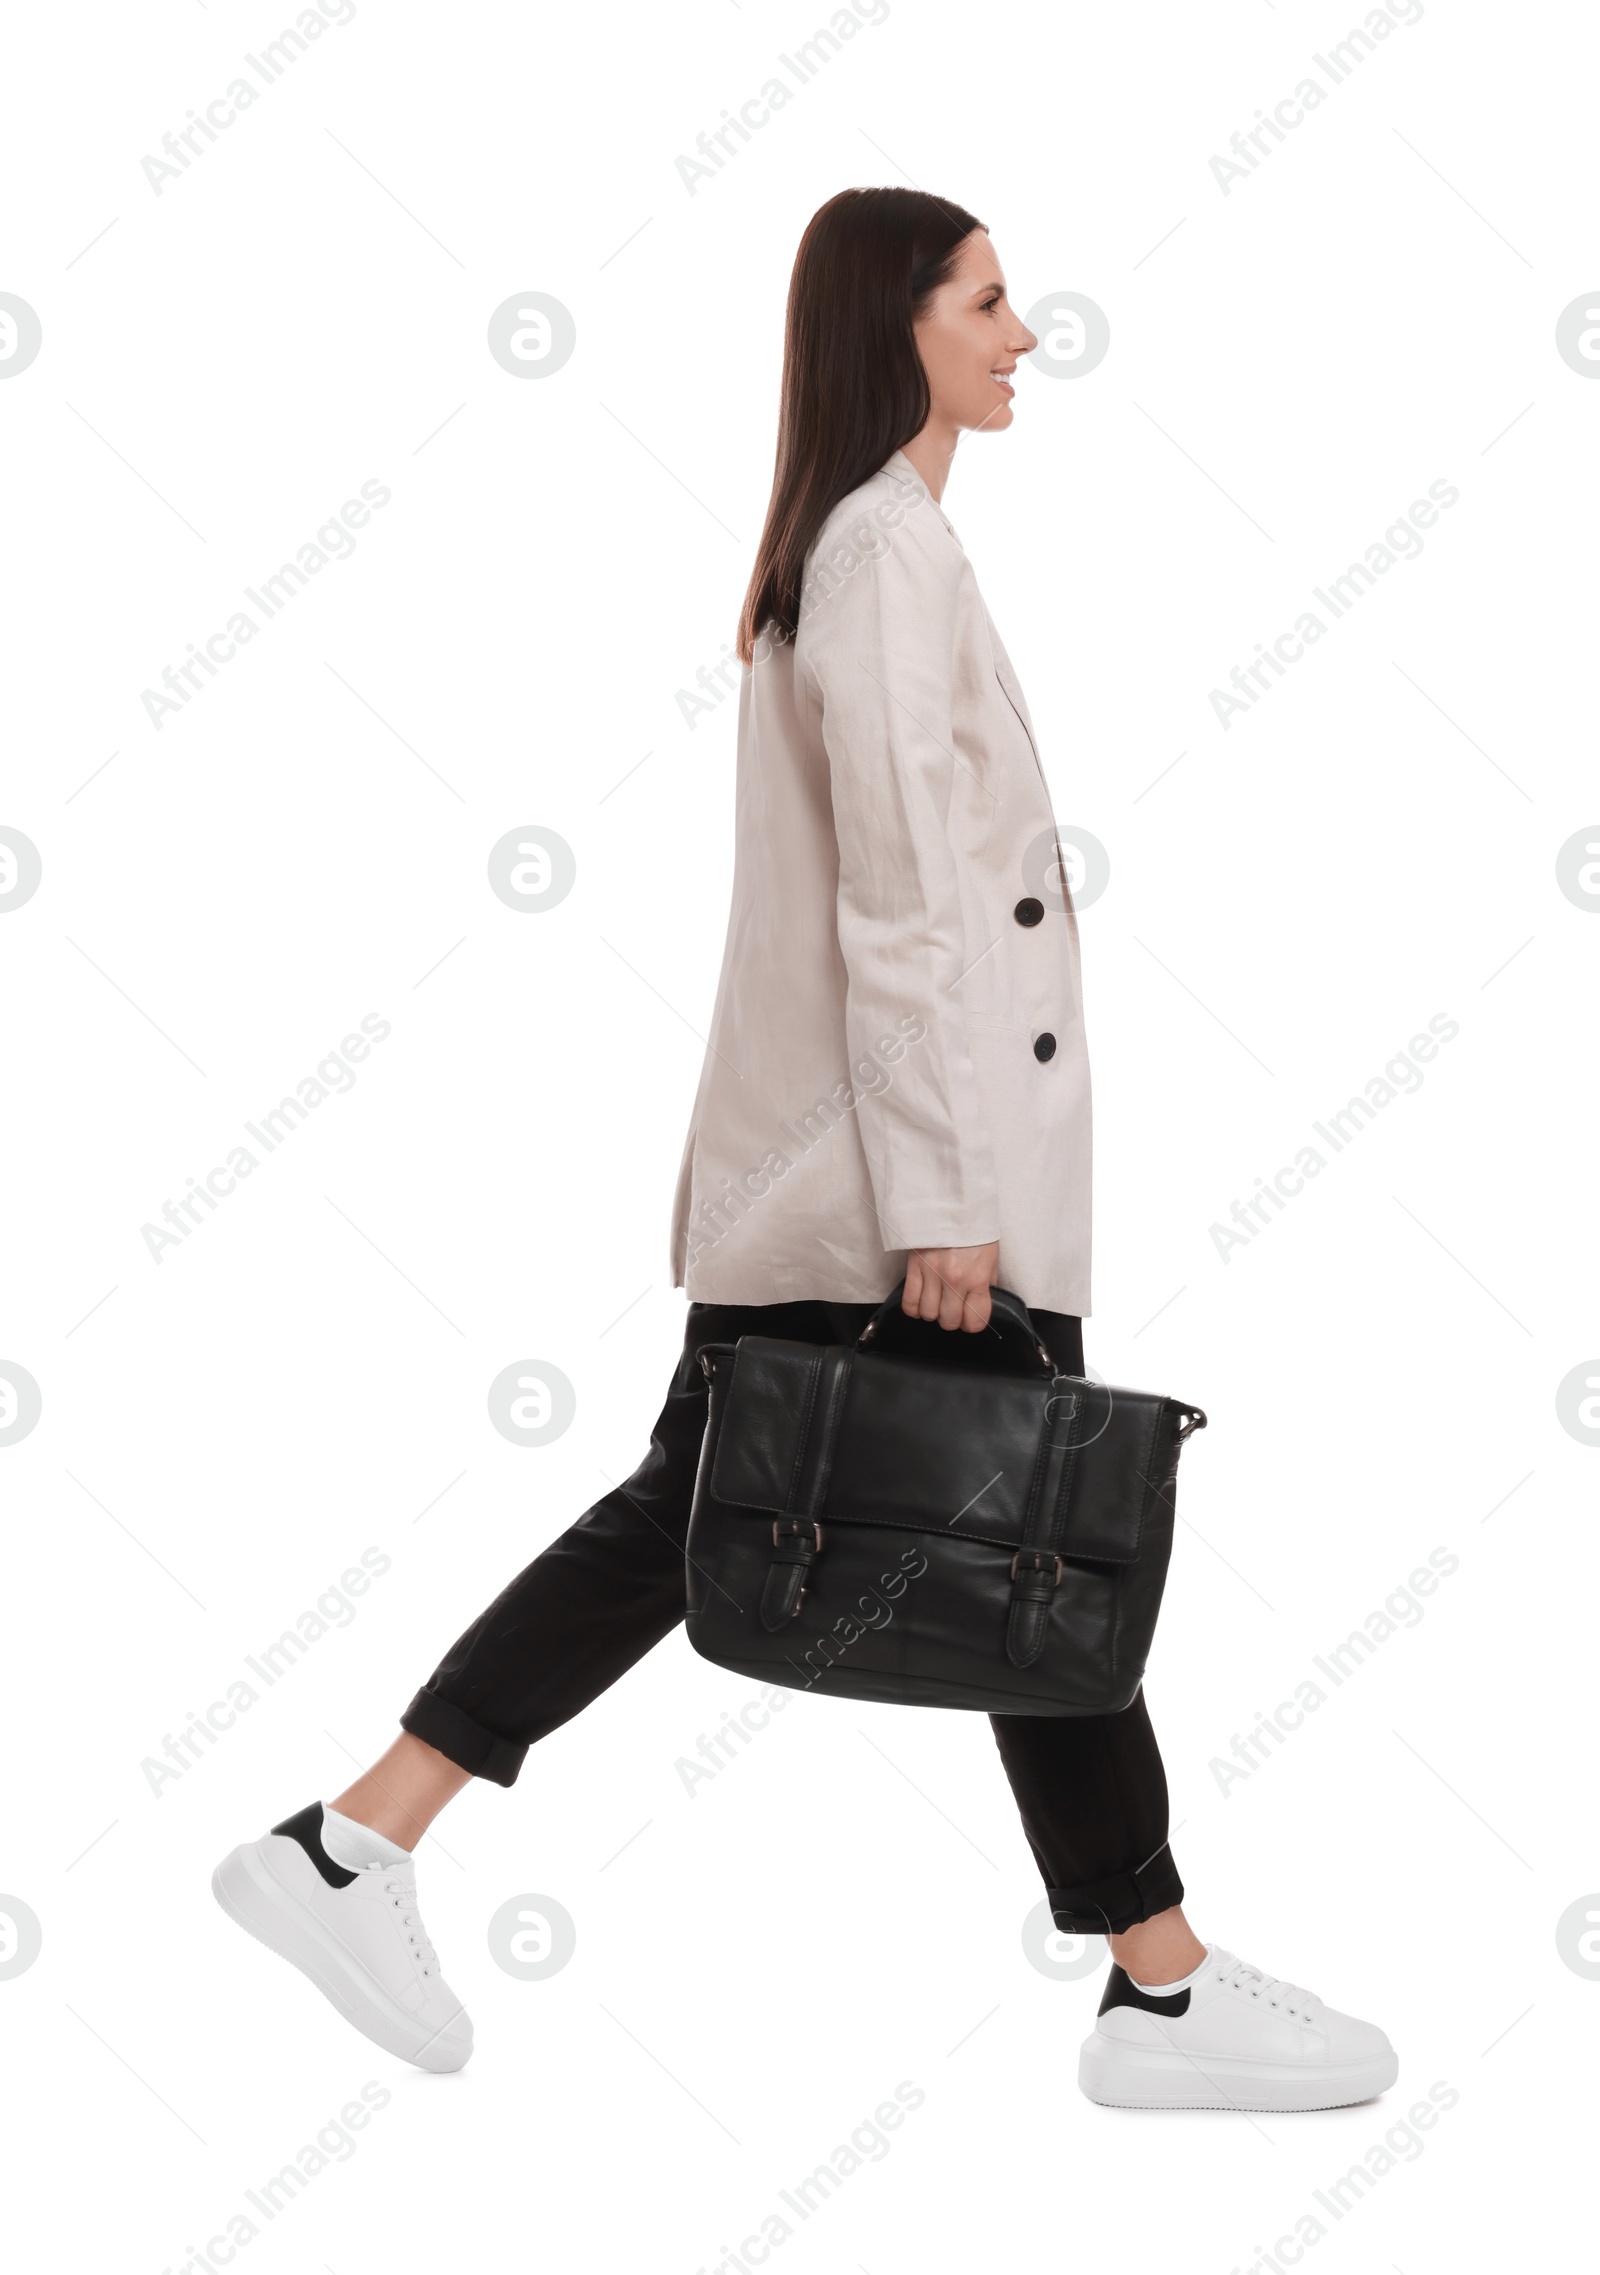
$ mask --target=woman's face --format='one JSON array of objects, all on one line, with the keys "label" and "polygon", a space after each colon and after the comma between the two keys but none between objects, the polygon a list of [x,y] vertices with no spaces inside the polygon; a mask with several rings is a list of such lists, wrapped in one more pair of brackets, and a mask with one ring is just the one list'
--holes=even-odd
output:
[{"label": "woman's face", "polygon": [[1013,422],[1011,379],[1019,359],[1039,344],[1008,302],[1002,268],[987,233],[976,229],[963,242],[954,271],[913,327],[931,393],[930,425],[970,430],[1006,428]]}]

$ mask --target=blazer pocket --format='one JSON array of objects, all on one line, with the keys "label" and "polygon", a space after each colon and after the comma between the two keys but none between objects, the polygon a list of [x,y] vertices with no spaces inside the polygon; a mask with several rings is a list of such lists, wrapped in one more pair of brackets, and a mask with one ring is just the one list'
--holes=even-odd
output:
[{"label": "blazer pocket", "polygon": [[973,1024],[1003,1032],[1009,1035],[1028,1036],[1031,1031],[1028,1021],[1019,1016],[1015,1017],[991,1010],[967,1006],[966,1017]]}]

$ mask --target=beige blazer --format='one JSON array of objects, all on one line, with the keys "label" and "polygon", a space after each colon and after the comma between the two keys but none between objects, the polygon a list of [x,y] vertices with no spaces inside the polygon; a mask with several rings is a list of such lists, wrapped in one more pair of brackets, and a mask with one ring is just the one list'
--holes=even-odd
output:
[{"label": "beige blazer", "polygon": [[1026,703],[953,526],[899,450],[837,507],[812,546],[795,639],[761,642],[740,686],[733,897],[723,967],[677,1192],[671,1246],[674,1283],[706,1303],[763,1304],[801,1299],[880,1300],[903,1274],[908,1249],[999,1242],[999,1281],[1038,1307],[1081,1316],[1090,1312],[1090,1098],[1076,925]]}]

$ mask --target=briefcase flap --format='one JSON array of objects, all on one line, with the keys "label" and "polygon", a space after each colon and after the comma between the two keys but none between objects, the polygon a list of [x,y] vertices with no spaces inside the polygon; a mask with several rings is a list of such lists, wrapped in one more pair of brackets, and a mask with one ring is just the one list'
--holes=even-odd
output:
[{"label": "briefcase flap", "polygon": [[1070,1428],[1078,1444],[1061,1481],[1066,1520],[1057,1534],[1060,1554],[1094,1561],[1125,1562],[1136,1558],[1148,1495],[1167,1481],[1176,1448],[1160,1457],[1163,1418],[1173,1401],[1072,1378],[1011,1376],[772,1338],[744,1336],[732,1355],[715,1358],[712,1421],[717,1436],[708,1489],[724,1505],[839,1522],[883,1524],[981,1539],[1012,1548],[1022,1544],[1047,1428],[1053,1440]]}]

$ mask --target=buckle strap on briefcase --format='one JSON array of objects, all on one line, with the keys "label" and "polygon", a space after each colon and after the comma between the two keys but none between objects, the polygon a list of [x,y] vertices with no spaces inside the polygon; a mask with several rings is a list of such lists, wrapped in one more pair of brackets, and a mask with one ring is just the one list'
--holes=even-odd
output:
[{"label": "buckle strap on briefcase", "polygon": [[1008,1660],[1018,1668],[1031,1665],[1039,1656],[1045,1642],[1050,1604],[1065,1569],[1059,1549],[1085,1405],[1082,1393],[1069,1388],[1069,1378],[1057,1375],[1046,1405],[1024,1524],[1023,1543],[1011,1560],[1012,1587],[1006,1646]]},{"label": "buckle strap on briefcase", "polygon": [[759,1607],[762,1624],[770,1632],[779,1630],[789,1618],[798,1615],[806,1594],[804,1582],[814,1556],[821,1551],[823,1537],[820,1522],[799,1518],[777,1518],[772,1523],[773,1558],[764,1583]]},{"label": "buckle strap on briefcase", "polygon": [[800,1612],[806,1593],[805,1578],[823,1543],[822,1529],[816,1518],[826,1491],[852,1357],[850,1347],[832,1346],[820,1349],[808,1383],[805,1411],[787,1497],[788,1513],[775,1519],[772,1528],[773,1554],[760,1597],[759,1616],[767,1631],[776,1632]]}]

